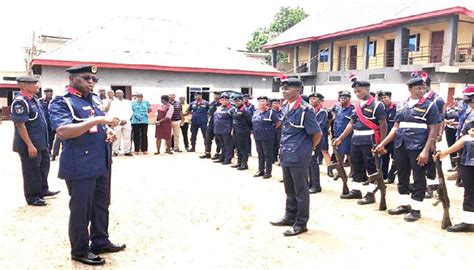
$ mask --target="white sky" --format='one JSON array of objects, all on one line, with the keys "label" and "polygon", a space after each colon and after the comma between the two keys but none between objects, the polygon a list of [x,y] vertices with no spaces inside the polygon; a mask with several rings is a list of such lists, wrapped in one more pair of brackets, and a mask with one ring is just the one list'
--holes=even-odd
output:
[{"label": "white sky", "polygon": [[[154,17],[167,18],[195,28],[206,33],[211,33],[220,39],[224,45],[237,49],[243,49],[251,34],[256,28],[266,26],[271,23],[273,16],[281,6],[302,7],[310,14],[316,14],[325,10],[336,3],[341,7],[345,5],[363,4],[370,9],[370,3],[383,1],[387,3],[387,8],[393,8],[402,9],[408,0],[336,0],[328,1],[306,0],[170,0],[163,1],[159,0],[119,0],[111,1],[89,0],[74,1],[66,0],[38,0],[34,1],[14,0],[8,0],[1,3],[2,14],[0,18],[0,33],[2,37],[0,43],[0,70],[24,70],[23,56],[23,48],[31,44],[32,33],[50,35],[58,35],[76,37],[116,16],[147,17]],[[420,2],[417,0],[413,0],[410,2]],[[423,0],[427,2],[436,0]],[[367,16],[367,13],[359,15]]]}]

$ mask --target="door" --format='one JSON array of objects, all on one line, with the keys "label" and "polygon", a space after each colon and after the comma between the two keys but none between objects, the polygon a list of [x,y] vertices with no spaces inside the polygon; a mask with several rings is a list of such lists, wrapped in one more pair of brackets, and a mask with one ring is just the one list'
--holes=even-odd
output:
[{"label": "door", "polygon": [[432,32],[431,36],[430,57],[430,62],[433,63],[437,63],[442,62],[443,43],[444,41],[444,31],[435,31],[437,32]]},{"label": "door", "polygon": [[454,102],[453,97],[455,92],[455,88],[453,87],[449,87],[448,90],[448,98],[446,104],[446,106],[450,106],[453,105]]},{"label": "door", "polygon": [[350,70],[354,70],[357,69],[357,46],[355,45],[351,46],[350,45],[349,67]]},{"label": "door", "polygon": [[394,48],[395,40],[393,39],[386,41],[385,58],[385,67],[394,67]]},{"label": "door", "polygon": [[124,86],[112,85],[111,88],[114,92],[118,90],[122,90],[124,93],[124,98],[130,100],[132,99],[132,87],[130,86]]},{"label": "door", "polygon": [[337,70],[339,71],[343,71],[347,68],[345,68],[346,54],[346,48],[345,46],[343,47],[339,47],[339,54],[338,65]]}]

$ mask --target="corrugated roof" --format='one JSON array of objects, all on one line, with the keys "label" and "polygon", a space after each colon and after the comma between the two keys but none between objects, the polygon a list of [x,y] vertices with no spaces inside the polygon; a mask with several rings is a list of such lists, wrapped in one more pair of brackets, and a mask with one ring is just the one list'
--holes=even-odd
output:
[{"label": "corrugated roof", "polygon": [[368,1],[355,1],[351,4],[346,4],[342,5],[336,1],[328,7],[320,10],[310,11],[311,15],[304,20],[267,43],[264,47],[267,49],[299,43],[334,37],[349,34],[358,31],[368,31],[373,30],[377,26],[382,28],[387,27],[397,19],[406,18],[426,13],[442,10],[459,8],[467,10],[469,15],[474,17],[474,1],[470,0],[455,0],[445,1],[433,0],[389,1],[370,0]]},{"label": "corrugated roof", "polygon": [[276,76],[280,73],[271,66],[246,56],[242,53],[223,47],[207,38],[206,33],[190,30],[173,21],[154,18],[140,18],[118,17],[93,30],[78,38],[72,40],[55,50],[41,55],[32,61],[36,65],[42,65],[65,66],[76,63],[95,63],[100,67],[163,70],[182,72],[195,72]]}]

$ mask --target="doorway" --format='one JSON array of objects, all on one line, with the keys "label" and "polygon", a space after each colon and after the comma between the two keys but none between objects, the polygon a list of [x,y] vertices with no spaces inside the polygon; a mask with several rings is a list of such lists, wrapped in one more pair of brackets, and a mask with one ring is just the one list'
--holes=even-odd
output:
[{"label": "doorway", "polygon": [[124,86],[112,85],[111,87],[111,91],[112,89],[115,93],[118,90],[122,90],[124,93],[124,98],[130,100],[132,99],[132,87],[130,86]]},{"label": "doorway", "polygon": [[443,46],[444,40],[444,31],[437,31],[431,33],[431,37],[430,56],[430,62],[433,63],[438,63],[442,61]]},{"label": "doorway", "polygon": [[352,45],[354,46],[350,46],[350,59],[349,68],[350,70],[354,70],[357,69],[357,45]]},{"label": "doorway", "polygon": [[210,88],[208,87],[187,87],[186,94],[187,102],[188,104],[195,100],[195,93],[198,92],[202,92],[202,98],[207,101],[209,101],[210,93]]},{"label": "doorway", "polygon": [[385,60],[385,67],[394,67],[394,50],[395,40],[393,39],[391,39],[386,41]]},{"label": "doorway", "polygon": [[253,95],[253,88],[251,87],[241,87],[241,94],[244,95],[244,94]]},{"label": "doorway", "polygon": [[345,63],[346,57],[346,46],[342,46],[344,47],[339,47],[339,57],[337,70],[340,71],[344,71],[346,70],[345,66],[346,67]]}]

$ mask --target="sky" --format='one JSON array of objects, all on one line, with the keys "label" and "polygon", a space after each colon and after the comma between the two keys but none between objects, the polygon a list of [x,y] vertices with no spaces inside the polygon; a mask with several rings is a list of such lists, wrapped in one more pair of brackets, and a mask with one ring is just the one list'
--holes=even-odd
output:
[{"label": "sky", "polygon": [[[31,46],[33,32],[37,35],[58,35],[75,38],[117,16],[142,17],[154,17],[170,19],[207,34],[215,35],[223,45],[236,49],[245,49],[246,42],[251,38],[251,34],[255,29],[269,25],[272,21],[274,15],[281,6],[302,7],[310,14],[315,14],[326,11],[331,5],[337,4],[341,8],[357,3],[369,7],[374,3],[387,2],[387,8],[395,8],[402,9],[406,3],[420,2],[421,0],[336,0],[328,1],[306,0],[175,0],[147,0],[120,0],[112,1],[90,0],[73,1],[45,0],[28,1],[20,0],[9,0],[2,3],[2,16],[0,16],[0,31],[2,38],[0,44],[0,70],[19,70],[24,69],[24,47]],[[425,2],[434,0],[423,0]]]}]

